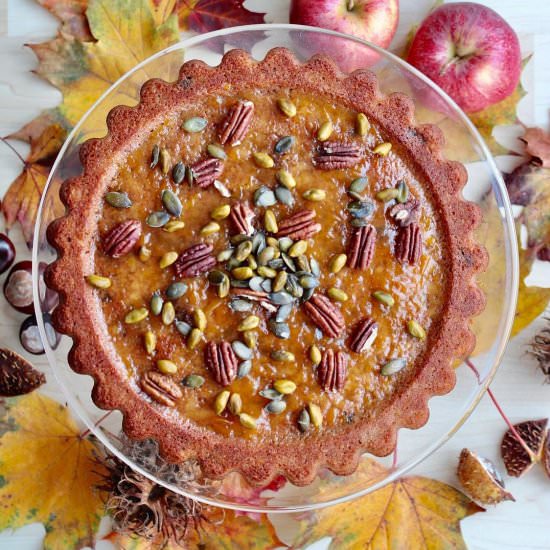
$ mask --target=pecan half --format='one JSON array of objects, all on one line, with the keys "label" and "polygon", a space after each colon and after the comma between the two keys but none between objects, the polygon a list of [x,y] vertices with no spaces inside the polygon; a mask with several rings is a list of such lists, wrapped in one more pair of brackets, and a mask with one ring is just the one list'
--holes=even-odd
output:
[{"label": "pecan half", "polygon": [[397,203],[389,210],[389,214],[395,223],[401,227],[405,227],[413,223],[417,223],[420,215],[420,205],[419,201],[413,198],[409,198],[404,204]]},{"label": "pecan half", "polygon": [[330,349],[323,354],[321,362],[317,370],[317,375],[318,381],[325,391],[340,391],[343,389],[347,372],[348,355],[341,351],[334,351]]},{"label": "pecan half", "polygon": [[182,252],[174,264],[174,267],[177,277],[192,277],[206,272],[216,265],[216,259],[212,254],[213,246],[209,244],[202,243],[194,245]]},{"label": "pecan half", "polygon": [[240,143],[247,131],[251,123],[254,111],[254,103],[247,100],[243,100],[232,106],[226,118],[222,124],[219,135],[219,140],[222,145],[228,143],[233,146]]},{"label": "pecan half", "polygon": [[156,371],[148,371],[141,380],[141,387],[151,398],[164,405],[172,407],[175,406],[175,401],[183,396],[182,391],[176,382],[169,377],[162,374]]},{"label": "pecan half", "polygon": [[205,188],[213,184],[216,179],[220,176],[223,170],[223,163],[219,159],[213,158],[208,158],[199,161],[190,166],[192,177],[192,182],[201,188]]},{"label": "pecan half", "polygon": [[233,205],[230,214],[229,219],[237,233],[240,234],[252,235],[254,231],[253,222],[255,215],[253,211],[247,202],[240,202]]},{"label": "pecan half", "polygon": [[252,301],[262,301],[267,299],[268,293],[245,288],[231,288],[232,295],[245,298]]},{"label": "pecan half", "polygon": [[352,268],[365,269],[369,266],[374,256],[375,246],[377,234],[375,228],[371,225],[356,228],[351,237],[348,249],[348,266]]},{"label": "pecan half", "polygon": [[337,142],[332,141],[320,144],[317,154],[313,160],[314,165],[319,168],[325,170],[329,170],[346,168],[357,164],[361,159],[361,150],[358,145],[341,142]]},{"label": "pecan half", "polygon": [[325,296],[318,294],[314,294],[309,300],[302,305],[306,313],[315,324],[318,327],[322,330],[324,334],[330,337],[338,337],[342,332],[345,326],[344,319],[339,309]]},{"label": "pecan half", "polygon": [[278,230],[277,237],[289,237],[296,240],[308,239],[309,238],[321,230],[321,225],[313,221],[316,216],[316,212],[309,210],[302,210],[280,221],[278,225]]},{"label": "pecan half", "polygon": [[368,317],[364,317],[355,327],[349,341],[349,346],[351,350],[357,353],[360,353],[370,348],[376,338],[378,331],[378,325],[375,321]]},{"label": "pecan half", "polygon": [[209,369],[217,383],[223,386],[229,385],[236,377],[238,363],[237,358],[230,344],[224,341],[220,343],[210,342],[206,345],[205,352],[205,360],[207,368]]},{"label": "pecan half", "polygon": [[105,254],[115,258],[122,257],[131,251],[141,236],[142,228],[140,221],[136,220],[129,220],[119,224],[111,229],[102,239],[102,247]]},{"label": "pecan half", "polygon": [[418,224],[413,223],[403,228],[400,228],[396,237],[394,253],[397,260],[403,264],[405,263],[414,264],[418,261],[422,254],[423,247],[422,242],[422,236]]}]

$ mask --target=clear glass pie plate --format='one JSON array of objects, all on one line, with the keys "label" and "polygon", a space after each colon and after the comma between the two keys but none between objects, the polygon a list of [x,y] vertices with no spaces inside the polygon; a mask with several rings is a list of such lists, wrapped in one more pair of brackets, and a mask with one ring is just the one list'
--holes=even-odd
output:
[{"label": "clear glass pie plate", "polygon": [[[189,38],[149,58],[117,81],[91,108],[72,131],[53,166],[41,204],[35,232],[33,255],[36,312],[48,359],[71,407],[107,449],[136,470],[172,490],[206,503],[234,509],[265,512],[288,512],[314,509],[345,501],[373,491],[405,473],[435,451],[457,431],[474,409],[494,375],[502,356],[511,328],[516,304],[518,275],[517,245],[510,205],[501,176],[482,138],[466,116],[448,96],[416,70],[397,57],[356,38],[320,29],[283,24],[238,27]],[[470,176],[464,192],[465,197],[482,205],[485,217],[476,232],[477,240],[490,250],[490,267],[477,281],[487,295],[487,308],[474,320],[473,328],[477,336],[477,347],[473,354],[479,377],[465,364],[457,365],[457,386],[449,395],[430,399],[430,420],[421,430],[400,430],[396,456],[377,460],[386,469],[377,469],[378,475],[369,474],[370,469],[361,467],[352,476],[338,477],[325,470],[312,485],[300,488],[287,484],[282,491],[257,493],[250,500],[227,488],[235,485],[201,478],[192,463],[175,467],[164,464],[157,456],[154,442],[135,444],[123,436],[120,413],[101,410],[91,400],[92,379],[71,371],[67,359],[72,341],[65,335],[56,349],[50,347],[44,331],[43,316],[48,305],[40,301],[37,268],[40,262],[51,263],[57,256],[47,241],[46,230],[51,221],[63,213],[59,198],[60,182],[80,172],[79,147],[86,139],[105,135],[107,114],[116,104],[136,105],[142,83],[152,78],[175,80],[179,66],[185,61],[197,58],[216,66],[227,49],[242,48],[260,61],[271,48],[284,45],[303,60],[320,53],[328,55],[345,64],[345,70],[359,68],[363,54],[378,56],[378,62],[369,68],[377,74],[383,92],[403,91],[415,101],[417,123],[436,123],[443,130],[448,142],[445,152],[447,158],[464,162]],[[365,465],[374,458],[365,455]]]}]

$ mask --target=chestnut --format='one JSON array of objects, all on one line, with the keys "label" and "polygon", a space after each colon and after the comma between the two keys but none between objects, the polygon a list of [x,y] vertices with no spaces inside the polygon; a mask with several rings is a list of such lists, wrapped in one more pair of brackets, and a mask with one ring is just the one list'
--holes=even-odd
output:
[{"label": "chestnut", "polygon": [[[44,346],[38,329],[37,320],[34,314],[24,320],[20,327],[19,336],[20,342],[24,349],[31,354],[38,355],[45,353]],[[46,312],[43,317],[45,331],[49,344],[52,349],[56,349],[60,340],[60,336],[54,328],[51,322],[51,316]]]},{"label": "chestnut", "polygon": [[15,248],[12,242],[6,234],[0,233],[0,274],[4,273],[11,266],[14,261],[16,254]]}]

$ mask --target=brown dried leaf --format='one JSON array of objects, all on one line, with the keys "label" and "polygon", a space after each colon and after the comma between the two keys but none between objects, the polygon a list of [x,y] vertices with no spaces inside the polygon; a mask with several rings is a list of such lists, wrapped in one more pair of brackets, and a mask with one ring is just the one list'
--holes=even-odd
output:
[{"label": "brown dried leaf", "polygon": [[527,128],[522,138],[526,145],[526,152],[533,157],[535,157],[544,168],[550,168],[550,135],[540,128]]}]

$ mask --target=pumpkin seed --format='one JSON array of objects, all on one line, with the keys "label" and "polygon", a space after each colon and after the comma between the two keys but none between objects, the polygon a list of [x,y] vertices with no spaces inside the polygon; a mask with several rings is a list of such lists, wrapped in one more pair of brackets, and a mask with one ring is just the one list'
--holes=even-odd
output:
[{"label": "pumpkin seed", "polygon": [[277,221],[275,215],[272,210],[266,209],[264,216],[264,226],[266,230],[271,233],[278,233],[278,228]]},{"label": "pumpkin seed", "polygon": [[311,421],[314,427],[321,427],[323,422],[323,416],[320,408],[317,404],[309,403],[308,406],[308,410]]},{"label": "pumpkin seed", "polygon": [[264,408],[268,413],[273,414],[279,414],[283,412],[286,408],[286,406],[287,406],[285,401],[281,399],[277,400],[273,400],[268,403]]},{"label": "pumpkin seed", "polygon": [[287,282],[287,278],[288,278],[287,272],[283,271],[279,271],[276,276],[272,286],[272,290],[276,293],[282,291],[284,288]]},{"label": "pumpkin seed", "polygon": [[350,221],[350,224],[354,227],[365,227],[369,225],[369,223],[368,219],[364,218],[355,218]]},{"label": "pumpkin seed", "polygon": [[229,400],[230,396],[230,392],[228,390],[224,390],[217,395],[215,399],[214,406],[214,410],[216,415],[221,415],[225,409]]},{"label": "pumpkin seed", "polygon": [[238,325],[237,330],[241,332],[252,330],[258,327],[260,323],[260,318],[255,315],[249,315]]},{"label": "pumpkin seed", "polygon": [[308,245],[307,241],[303,240],[299,240],[292,245],[288,251],[288,255],[293,258],[297,258],[299,256],[303,255],[306,251],[308,247]]},{"label": "pumpkin seed", "polygon": [[140,261],[145,262],[149,260],[152,254],[151,250],[147,247],[145,246],[141,246],[138,253],[138,258],[139,256]]},{"label": "pumpkin seed", "polygon": [[330,137],[333,131],[333,126],[331,121],[325,121],[319,128],[317,134],[317,139],[322,142],[327,141]]},{"label": "pumpkin seed", "polygon": [[203,337],[203,333],[197,328],[193,328],[188,335],[187,344],[188,349],[193,350],[198,344],[202,338]]},{"label": "pumpkin seed", "polygon": [[174,165],[174,166],[172,170],[172,178],[175,184],[181,184],[183,181],[185,177],[186,172],[186,168],[184,164],[180,161]]},{"label": "pumpkin seed", "polygon": [[243,378],[249,374],[251,370],[252,366],[252,364],[251,360],[248,360],[241,362],[238,367],[237,374],[237,378],[239,379]]},{"label": "pumpkin seed", "polygon": [[143,307],[141,308],[134,309],[127,313],[123,321],[127,324],[135,324],[140,322],[144,320],[148,317],[148,309]]},{"label": "pumpkin seed", "polygon": [[256,349],[258,341],[258,333],[254,331],[251,330],[243,332],[242,336],[243,340],[247,347],[251,349]]},{"label": "pumpkin seed", "polygon": [[277,101],[277,105],[280,111],[288,117],[291,118],[295,116],[297,112],[296,106],[293,102],[288,99],[284,98],[278,98]]},{"label": "pumpkin seed", "polygon": [[203,310],[199,308],[195,308],[193,312],[193,320],[195,327],[201,331],[202,333],[206,329],[207,323],[207,319],[205,314]]},{"label": "pumpkin seed", "polygon": [[233,277],[237,280],[241,281],[251,279],[254,275],[254,274],[253,270],[249,267],[236,267],[238,268],[234,268],[231,272]]},{"label": "pumpkin seed", "polygon": [[295,144],[295,140],[294,136],[284,136],[275,144],[274,149],[275,153],[279,154],[283,154],[289,151]]},{"label": "pumpkin seed", "polygon": [[178,253],[175,251],[169,251],[162,256],[159,262],[159,268],[164,269],[175,263],[178,257]]},{"label": "pumpkin seed", "polygon": [[193,374],[186,376],[182,381],[183,385],[192,389],[198,388],[202,386],[203,385],[205,381],[204,377],[194,374]]},{"label": "pumpkin seed", "polygon": [[355,218],[365,218],[369,216],[374,212],[374,206],[371,202],[365,201],[356,200],[348,203],[347,208],[348,212]]},{"label": "pumpkin seed", "polygon": [[294,189],[296,187],[296,183],[295,179],[291,173],[286,170],[282,169],[277,172],[276,177],[277,181],[284,187],[290,190]]},{"label": "pumpkin seed", "polygon": [[303,271],[310,275],[311,271],[311,270],[308,258],[303,254],[295,258],[295,264],[297,268],[298,271],[295,273],[299,276],[303,275],[304,273],[301,274],[297,272],[299,271]]},{"label": "pumpkin seed", "polygon": [[293,307],[293,304],[288,304],[279,307],[275,316],[275,321],[279,323],[286,321],[292,311]]},{"label": "pumpkin seed", "polygon": [[220,231],[221,227],[220,226],[217,222],[213,221],[206,224],[206,225],[201,228],[200,233],[201,236],[209,236],[216,233]]},{"label": "pumpkin seed", "polygon": [[252,310],[253,306],[254,305],[250,302],[246,300],[238,298],[231,300],[229,304],[230,309],[231,309],[236,312],[246,312]]},{"label": "pumpkin seed", "polygon": [[230,213],[231,209],[230,205],[226,204],[224,204],[217,207],[213,210],[212,211],[210,215],[213,220],[219,221],[224,219],[228,217]]},{"label": "pumpkin seed", "polygon": [[356,131],[359,136],[364,137],[368,132],[371,126],[369,121],[367,117],[364,113],[358,113],[356,120]]},{"label": "pumpkin seed", "polygon": [[314,258],[311,258],[309,264],[310,262],[310,266],[311,272],[315,277],[319,278],[321,274],[319,262]]},{"label": "pumpkin seed", "polygon": [[111,206],[115,208],[123,209],[128,208],[132,206],[132,202],[128,196],[126,192],[117,192],[113,191],[105,194],[105,201]]},{"label": "pumpkin seed", "polygon": [[163,228],[163,230],[169,233],[173,233],[174,232],[182,229],[185,227],[185,223],[183,221],[179,220],[169,220]]},{"label": "pumpkin seed", "polygon": [[321,363],[322,355],[320,350],[317,345],[314,344],[310,346],[309,351],[309,355],[310,359],[315,366]]},{"label": "pumpkin seed", "polygon": [[381,372],[382,376],[390,376],[398,372],[403,369],[406,365],[406,358],[397,358],[392,360],[391,360],[382,367]]},{"label": "pumpkin seed", "polygon": [[162,148],[160,152],[160,165],[161,171],[164,175],[168,174],[170,168],[171,162],[171,157],[169,153],[166,149]]},{"label": "pumpkin seed", "polygon": [[348,189],[348,192],[357,193],[362,193],[366,188],[369,182],[368,178],[364,177],[360,177],[355,179],[351,182],[351,183]]},{"label": "pumpkin seed", "polygon": [[256,420],[251,416],[245,413],[241,413],[239,417],[240,422],[242,426],[248,429],[256,429]]},{"label": "pumpkin seed", "polygon": [[386,156],[388,155],[392,148],[392,144],[388,142],[386,142],[376,146],[373,151],[376,154],[382,156]]},{"label": "pumpkin seed", "polygon": [[252,241],[247,240],[239,244],[234,253],[234,257],[238,262],[242,262],[248,258],[252,252],[253,246]]},{"label": "pumpkin seed", "polygon": [[278,246],[282,253],[283,252],[287,252],[288,250],[292,245],[294,241],[289,237],[281,237],[278,241]]},{"label": "pumpkin seed", "polygon": [[209,283],[215,286],[219,286],[222,282],[226,276],[227,275],[223,272],[219,270],[214,270],[210,272],[209,271],[208,277]]},{"label": "pumpkin seed", "polygon": [[228,408],[231,413],[235,415],[239,415],[241,413],[242,409],[242,399],[239,393],[233,393],[230,397],[228,404]]},{"label": "pumpkin seed", "polygon": [[164,302],[158,291],[153,294],[150,303],[151,312],[155,315],[159,315],[161,313]]},{"label": "pumpkin seed", "polygon": [[[272,289],[271,279],[264,279],[264,280],[261,285],[262,291],[263,291],[267,293],[271,293]],[[272,306],[266,302],[264,302],[260,304],[261,306],[269,310],[275,306]]]},{"label": "pumpkin seed", "polygon": [[276,250],[271,246],[266,246],[258,255],[257,260],[259,265],[262,266],[267,265],[273,258],[274,260]]},{"label": "pumpkin seed", "polygon": [[407,185],[405,181],[402,180],[398,183],[397,187],[398,193],[396,197],[397,202],[401,203],[402,204],[406,202],[408,198],[409,194],[409,190]]},{"label": "pumpkin seed", "polygon": [[273,304],[278,305],[284,305],[292,303],[294,300],[292,296],[289,293],[282,291],[278,292],[270,293],[269,299]]},{"label": "pumpkin seed", "polygon": [[301,432],[305,432],[309,429],[310,425],[310,416],[307,410],[303,409],[300,414],[297,421],[298,427]]},{"label": "pumpkin seed", "polygon": [[151,331],[147,331],[144,335],[144,345],[145,349],[148,354],[152,354],[155,350],[157,341],[156,335]]},{"label": "pumpkin seed", "polygon": [[182,204],[180,200],[175,193],[168,189],[164,189],[161,194],[161,200],[164,207],[168,213],[175,217],[179,217],[182,212]]},{"label": "pumpkin seed", "polygon": [[171,284],[166,290],[166,294],[167,298],[172,299],[177,299],[184,295],[188,287],[186,283],[180,282],[175,282]]},{"label": "pumpkin seed", "polygon": [[340,302],[344,302],[348,300],[349,298],[347,294],[342,290],[338,288],[334,287],[331,287],[327,292],[328,296],[334,301]]},{"label": "pumpkin seed", "polygon": [[387,188],[385,189],[380,191],[375,195],[377,199],[383,202],[387,202],[394,199],[398,197],[399,191],[395,188]]},{"label": "pumpkin seed", "polygon": [[165,359],[161,359],[156,362],[157,369],[164,374],[173,374],[177,372],[177,365],[173,362],[170,360]]},{"label": "pumpkin seed", "polygon": [[273,384],[274,389],[280,393],[284,395],[288,395],[293,393],[297,388],[296,384],[292,381],[287,379],[282,379],[280,380],[276,380]]},{"label": "pumpkin seed", "polygon": [[152,150],[150,168],[153,169],[155,168],[159,161],[160,152],[160,148],[158,144],[155,144]]},{"label": "pumpkin seed", "polygon": [[191,133],[195,133],[203,131],[207,127],[208,122],[205,118],[199,117],[192,117],[184,121],[182,128],[187,132]]},{"label": "pumpkin seed", "polygon": [[304,288],[300,285],[298,277],[290,273],[287,279],[287,283],[285,286],[285,290],[291,297],[296,298],[300,298],[303,296]]},{"label": "pumpkin seed", "polygon": [[347,260],[347,254],[339,254],[332,257],[329,263],[329,271],[334,274],[340,272],[346,264]]},{"label": "pumpkin seed", "polygon": [[259,392],[259,395],[267,399],[272,400],[278,400],[282,399],[283,395],[274,389],[272,388],[265,388]]},{"label": "pumpkin seed", "polygon": [[278,257],[273,259],[269,261],[267,265],[272,268],[278,270],[283,270],[285,266],[284,262],[282,258]]},{"label": "pumpkin seed", "polygon": [[272,157],[268,153],[262,152],[254,152],[252,155],[255,163],[258,167],[263,168],[272,168],[274,165],[274,161]]},{"label": "pumpkin seed", "polygon": [[184,321],[180,321],[176,320],[175,323],[176,330],[183,336],[186,337],[188,336],[192,329],[191,325],[188,323]]},{"label": "pumpkin seed", "polygon": [[[284,350],[273,350],[270,354],[271,359],[275,361],[284,362],[294,362],[295,360],[295,355],[291,352]],[[285,392],[281,392],[279,393],[283,393]]]},{"label": "pumpkin seed", "polygon": [[390,307],[394,305],[395,301],[391,294],[388,293],[380,290],[378,291],[374,291],[371,296],[379,302]]},{"label": "pumpkin seed", "polygon": [[209,155],[213,158],[215,158],[223,161],[227,159],[227,155],[224,150],[222,146],[215,144],[212,143],[207,146],[207,151]]},{"label": "pumpkin seed", "polygon": [[254,205],[261,207],[267,207],[275,205],[277,201],[274,192],[266,186],[261,186],[255,191],[254,196]]},{"label": "pumpkin seed", "polygon": [[414,337],[422,340],[426,338],[426,332],[424,328],[415,320],[409,320],[407,324],[407,327],[410,334]]},{"label": "pumpkin seed", "polygon": [[106,289],[111,287],[112,283],[111,279],[103,276],[92,274],[86,277],[87,282],[91,285],[97,288],[102,289]]},{"label": "pumpkin seed", "polygon": [[244,280],[230,279],[230,286],[234,288],[249,288],[249,286],[248,281]]},{"label": "pumpkin seed", "polygon": [[265,266],[258,266],[257,271],[258,275],[264,278],[274,279],[277,275],[277,271],[269,267]]},{"label": "pumpkin seed", "polygon": [[165,226],[170,219],[169,214],[163,211],[157,211],[150,213],[146,219],[146,224],[154,228],[159,228]]},{"label": "pumpkin seed", "polygon": [[315,289],[314,288],[310,288],[308,289],[304,289],[303,294],[301,298],[301,303],[303,303],[309,300],[313,295],[315,291]]},{"label": "pumpkin seed", "polygon": [[218,295],[220,298],[224,298],[229,294],[230,286],[230,282],[229,278],[225,273],[222,281],[218,287]]},{"label": "pumpkin seed", "polygon": [[290,336],[290,329],[287,323],[283,322],[277,322],[272,319],[269,319],[268,324],[269,329],[277,338],[284,339],[288,339]]},{"label": "pumpkin seed", "polygon": [[165,302],[162,309],[162,314],[161,318],[164,325],[169,325],[173,323],[175,319],[175,309],[172,302]]},{"label": "pumpkin seed", "polygon": [[325,200],[326,196],[326,192],[325,191],[321,189],[317,189],[313,188],[313,189],[306,190],[302,195],[302,197],[306,200],[313,202],[319,202]]},{"label": "pumpkin seed", "polygon": [[231,197],[231,193],[230,191],[223,183],[218,180],[213,181],[213,185],[222,197],[227,198]]},{"label": "pumpkin seed", "polygon": [[262,292],[262,284],[264,280],[263,278],[259,276],[255,276],[250,279],[248,285],[250,289],[256,292]]},{"label": "pumpkin seed", "polygon": [[299,278],[299,283],[302,288],[307,289],[313,289],[319,286],[319,280],[311,275],[304,275]]},{"label": "pumpkin seed", "polygon": [[254,254],[258,254],[260,252],[265,248],[266,244],[266,239],[265,235],[262,231],[258,231],[253,235],[252,240],[253,250]]},{"label": "pumpkin seed", "polygon": [[243,343],[237,340],[233,341],[231,345],[234,352],[240,359],[247,360],[251,359],[253,354],[252,349],[251,349]]},{"label": "pumpkin seed", "polygon": [[277,186],[275,189],[275,195],[278,201],[283,204],[287,206],[292,207],[295,201],[293,196],[290,190],[283,186]]},{"label": "pumpkin seed", "polygon": [[218,254],[216,258],[218,262],[224,262],[230,259],[233,254],[233,249],[225,249]]}]

